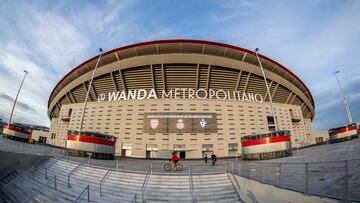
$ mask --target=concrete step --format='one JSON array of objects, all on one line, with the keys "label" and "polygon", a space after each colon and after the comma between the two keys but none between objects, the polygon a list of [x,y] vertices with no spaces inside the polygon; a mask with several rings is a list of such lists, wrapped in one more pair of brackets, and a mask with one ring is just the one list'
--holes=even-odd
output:
[{"label": "concrete step", "polygon": [[16,170],[14,171],[5,177],[0,180],[0,188],[1,188],[15,179],[19,174]]},{"label": "concrete step", "polygon": [[[71,188],[67,187],[68,175],[80,163],[68,162],[62,160],[50,159],[43,164],[35,169],[35,182],[31,174],[14,184],[11,189],[10,200],[16,202],[20,201],[29,197],[51,178],[55,175],[57,175],[58,191],[53,190],[53,186],[45,188],[35,195],[30,202],[73,202],[86,186],[90,185],[90,197],[92,202],[130,202],[133,198],[135,193],[138,194],[138,202],[141,202],[141,189],[143,185],[146,173],[135,173],[113,170],[102,185],[102,189],[103,197],[99,197],[99,185],[100,181],[108,171],[110,169],[106,168],[88,166],[85,164],[80,166],[77,171],[70,176]],[[169,174],[151,174],[144,195],[146,202],[191,202],[192,198],[189,187],[189,178],[187,174],[183,175]],[[193,176],[193,182],[196,199],[200,202],[239,202],[236,192],[226,174],[213,174],[211,175],[197,175]],[[45,179],[45,171],[47,167],[47,174],[49,179]],[[86,203],[86,200],[81,201]]]}]

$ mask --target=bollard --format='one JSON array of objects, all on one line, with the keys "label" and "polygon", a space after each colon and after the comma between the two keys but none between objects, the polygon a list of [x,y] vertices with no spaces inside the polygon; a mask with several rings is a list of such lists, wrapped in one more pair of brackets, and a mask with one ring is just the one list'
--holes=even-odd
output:
[{"label": "bollard", "polygon": [[87,188],[88,186],[88,196],[87,194],[88,198],[88,202],[90,202],[90,188],[88,184]]},{"label": "bollard", "polygon": [[281,182],[282,168],[282,163],[279,163],[279,187],[281,187]]},{"label": "bollard", "polygon": [[232,175],[234,172],[234,167],[233,162],[230,163],[232,164],[231,167]]},{"label": "bollard", "polygon": [[119,171],[119,157],[117,157],[117,171]]},{"label": "bollard", "polygon": [[306,183],[305,188],[305,193],[309,194],[308,193],[309,189],[309,178],[308,167],[308,163],[305,163],[305,179],[306,177],[305,181],[305,185]]},{"label": "bollard", "polygon": [[344,198],[345,202],[347,201],[348,197],[348,161],[346,160],[344,160],[345,164],[344,166],[345,172],[345,184],[344,191],[345,189],[344,194]]},{"label": "bollard", "polygon": [[88,162],[88,166],[92,165],[91,164],[91,156],[89,155],[88,157],[89,161]]},{"label": "bollard", "polygon": [[66,169],[68,169],[68,166],[69,156],[68,152],[66,152]]},{"label": "bollard", "polygon": [[54,187],[57,192],[57,176],[55,174],[54,181]]},{"label": "bollard", "polygon": [[263,175],[264,177],[263,172],[263,162],[260,163],[261,167],[261,177],[260,182],[263,183],[264,182],[263,179]]}]

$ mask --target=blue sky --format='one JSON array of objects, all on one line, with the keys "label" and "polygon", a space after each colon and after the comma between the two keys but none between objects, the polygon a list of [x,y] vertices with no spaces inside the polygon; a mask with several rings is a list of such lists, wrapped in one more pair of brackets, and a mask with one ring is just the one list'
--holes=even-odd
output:
[{"label": "blue sky", "polygon": [[346,122],[346,114],[335,78],[332,73],[335,70],[340,70],[340,77],[349,101],[352,114],[355,121],[360,122],[360,66],[357,62],[360,54],[360,1],[355,0],[295,1],[268,0],[260,1],[243,0],[239,1],[209,1],[201,0],[177,1],[173,0],[153,1],[140,0],[122,1],[65,1],[38,0],[26,1],[4,0],[0,4],[0,118],[8,120],[13,99],[23,76],[23,69],[27,69],[30,73],[24,84],[15,113],[15,121],[46,125],[50,124],[47,114],[47,101],[51,91],[59,79],[80,63],[97,54],[98,47],[102,47],[105,51],[121,46],[137,42],[160,39],[184,38],[208,40],[232,44],[250,49],[260,47],[261,53],[283,64],[303,80],[314,96],[316,108],[316,114],[313,125],[315,131],[326,130],[330,127],[341,125]]}]

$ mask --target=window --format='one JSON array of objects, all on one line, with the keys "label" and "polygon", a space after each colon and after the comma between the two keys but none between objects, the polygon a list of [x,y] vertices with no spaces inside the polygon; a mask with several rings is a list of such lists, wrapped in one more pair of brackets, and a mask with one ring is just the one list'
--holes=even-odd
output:
[{"label": "window", "polygon": [[71,107],[68,111],[68,117],[71,117],[72,111]]}]

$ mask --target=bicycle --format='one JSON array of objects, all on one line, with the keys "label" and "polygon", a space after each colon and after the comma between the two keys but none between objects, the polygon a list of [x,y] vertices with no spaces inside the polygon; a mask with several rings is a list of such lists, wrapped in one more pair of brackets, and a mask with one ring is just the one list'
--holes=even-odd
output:
[{"label": "bicycle", "polygon": [[183,165],[178,163],[176,164],[175,164],[170,161],[171,162],[169,162],[165,164],[164,165],[164,170],[167,171],[172,171],[170,170],[177,171],[182,171],[183,169]]}]

